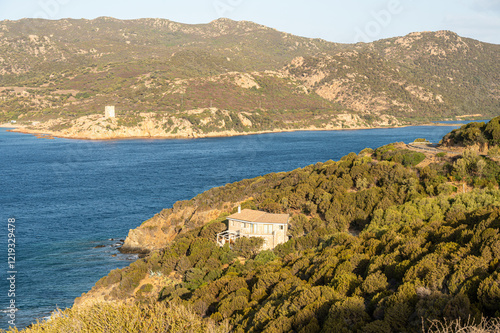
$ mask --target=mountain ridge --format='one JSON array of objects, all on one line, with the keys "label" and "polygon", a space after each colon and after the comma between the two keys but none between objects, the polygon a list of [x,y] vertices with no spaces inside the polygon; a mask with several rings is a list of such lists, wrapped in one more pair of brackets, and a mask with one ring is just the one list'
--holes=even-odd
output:
[{"label": "mountain ridge", "polygon": [[[76,119],[86,116],[102,114],[105,105],[115,105],[121,121],[140,125],[144,113],[155,113],[160,121],[154,125],[164,129],[165,136],[192,129],[200,137],[212,132],[254,132],[318,128],[344,128],[338,116],[350,115],[361,120],[348,126],[353,128],[414,124],[430,120],[454,119],[460,116],[478,114],[483,118],[494,117],[500,107],[500,46],[462,37],[450,31],[419,32],[369,43],[343,44],[296,36],[248,21],[216,20],[209,23],[190,25],[163,19],[120,20],[102,17],[94,20],[63,19],[56,21],[30,19],[0,22],[0,122],[14,120],[37,131],[49,130],[59,136],[60,128],[73,128],[73,132],[79,131]],[[255,118],[251,126],[244,126],[227,118],[213,129],[203,128],[190,116],[198,110],[211,108],[240,117],[243,112]],[[173,117],[175,122],[189,122],[183,128],[172,127],[168,120]],[[32,124],[52,120],[56,123],[49,129]],[[103,136],[112,137],[113,130]],[[122,128],[114,131],[128,131]]]}]

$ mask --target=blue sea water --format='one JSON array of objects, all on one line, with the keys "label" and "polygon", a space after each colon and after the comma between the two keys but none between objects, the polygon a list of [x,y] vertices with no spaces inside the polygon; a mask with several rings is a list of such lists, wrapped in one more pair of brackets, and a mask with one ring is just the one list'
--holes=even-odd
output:
[{"label": "blue sea water", "polygon": [[[8,303],[14,299],[17,309],[15,323],[20,328],[49,315],[56,307],[63,308],[71,306],[75,298],[88,290],[111,270],[129,265],[137,257],[119,254],[116,248],[117,241],[126,237],[129,230],[138,226],[145,220],[177,201],[189,199],[210,188],[272,172],[287,171],[321,161],[336,160],[351,152],[358,152],[367,147],[375,148],[388,143],[401,141],[408,143],[421,136],[435,143],[455,127],[431,126],[391,129],[378,129],[347,131],[301,132],[189,140],[142,140],[94,141],[59,139],[39,139],[30,135],[0,131],[0,255],[0,293],[0,328],[8,328]],[[15,297],[9,297],[8,236],[8,221],[11,217],[15,219]]]}]

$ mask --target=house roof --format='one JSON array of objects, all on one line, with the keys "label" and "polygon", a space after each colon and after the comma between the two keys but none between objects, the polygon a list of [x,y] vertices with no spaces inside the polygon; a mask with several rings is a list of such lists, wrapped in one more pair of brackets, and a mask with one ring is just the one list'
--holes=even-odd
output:
[{"label": "house roof", "polygon": [[236,213],[229,216],[226,218],[229,219],[243,221],[256,223],[279,224],[288,224],[289,214],[273,214],[255,210],[247,209],[243,209],[240,213]]}]

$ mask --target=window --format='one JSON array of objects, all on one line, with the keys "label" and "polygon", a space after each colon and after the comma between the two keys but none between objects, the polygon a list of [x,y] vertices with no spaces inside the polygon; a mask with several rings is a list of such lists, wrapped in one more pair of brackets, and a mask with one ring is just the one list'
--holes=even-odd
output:
[{"label": "window", "polygon": [[282,230],[284,230],[284,225],[280,225],[279,229]]},{"label": "window", "polygon": [[245,222],[243,227],[246,228],[248,227],[248,224],[246,223]]},{"label": "window", "polygon": [[273,226],[271,225],[264,225],[263,228],[263,233],[266,234],[272,234],[273,230]]}]

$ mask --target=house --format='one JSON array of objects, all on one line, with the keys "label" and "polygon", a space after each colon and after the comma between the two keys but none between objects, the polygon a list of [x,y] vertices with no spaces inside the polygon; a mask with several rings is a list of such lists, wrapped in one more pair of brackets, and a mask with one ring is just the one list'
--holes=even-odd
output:
[{"label": "house", "polygon": [[265,241],[261,250],[272,249],[278,244],[285,243],[288,239],[288,226],[289,214],[273,214],[255,210],[247,209],[241,210],[241,207],[238,207],[238,212],[227,217],[228,223],[228,230],[217,235],[217,243],[221,246],[228,242],[231,244],[237,239],[241,237],[262,237]]}]

